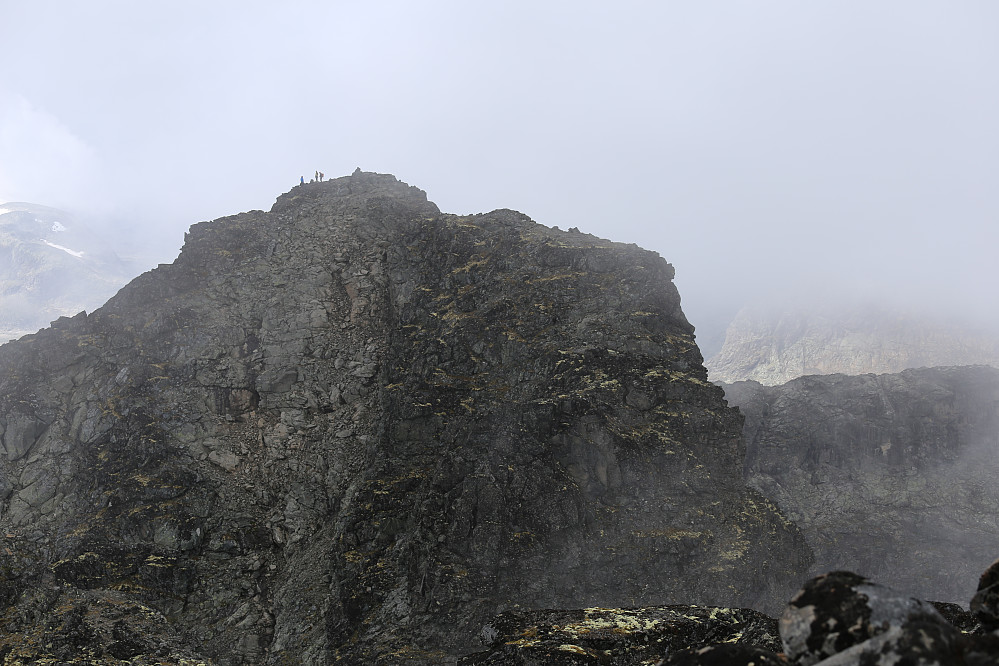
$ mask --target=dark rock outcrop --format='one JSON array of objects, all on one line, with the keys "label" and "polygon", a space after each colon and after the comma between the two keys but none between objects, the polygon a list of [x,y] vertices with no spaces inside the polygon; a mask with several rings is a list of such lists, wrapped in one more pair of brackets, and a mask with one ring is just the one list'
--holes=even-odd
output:
[{"label": "dark rock outcrop", "polygon": [[738,644],[720,643],[701,648],[689,648],[672,655],[659,663],[663,666],[781,666],[787,663],[783,656],[768,650]]},{"label": "dark rock outcrop", "polygon": [[611,607],[691,603],[778,609],[810,563],[810,553],[796,527],[742,480],[741,418],[708,380],[673,283],[671,266],[654,253],[581,234],[548,229],[511,210],[464,217],[443,214],[418,190],[387,176],[357,172],[351,177],[294,188],[271,208],[192,226],[179,259],[137,278],[102,308],[0,347],[0,487],[4,500],[0,526],[8,535],[0,625],[20,628],[2,638],[14,649],[52,655],[24,638],[62,606],[31,611],[30,595],[81,591],[73,641],[113,654],[109,640],[145,650],[104,631],[111,594],[159,613],[188,648],[219,663],[445,663],[479,646],[475,636],[491,616],[514,607]]},{"label": "dark rock outcrop", "polygon": [[972,595],[977,575],[993,560],[999,537],[999,457],[999,370],[983,366],[909,370],[892,375],[850,377],[839,375],[801,377],[776,388],[745,381],[725,386],[726,398],[746,415],[746,481],[772,499],[801,528],[815,552],[817,570],[850,569],[923,598],[966,604]]},{"label": "dark rock outcrop", "polygon": [[971,612],[984,628],[990,631],[999,630],[999,560],[997,560],[982,574],[975,594],[970,603]]},{"label": "dark rock outcrop", "polygon": [[754,610],[695,606],[667,606],[636,609],[589,608],[573,611],[546,610],[503,613],[483,628],[481,636],[490,649],[459,659],[459,666],[507,666],[612,664],[620,666],[656,663],[664,656],[688,650],[698,650],[719,643],[738,647],[748,654],[779,651],[781,647],[776,620]]},{"label": "dark rock outcrop", "polygon": [[820,576],[808,582],[789,603],[780,620],[780,633],[787,659],[801,666],[890,666],[894,664],[921,664],[927,666],[964,666],[994,664],[999,657],[999,636],[994,634],[968,633],[953,625],[929,603],[905,596],[851,572],[838,571]]},{"label": "dark rock outcrop", "polygon": [[[986,630],[958,606],[914,599],[851,572],[836,571],[810,579],[789,602],[778,621],[757,612],[741,609],[673,606],[660,608],[506,612],[484,627],[481,638],[490,648],[459,660],[460,665],[519,666],[561,665],[566,666],[760,666],[784,664],[799,666],[889,666],[905,664],[932,666],[984,666],[999,661],[999,633]],[[990,587],[996,564],[982,576],[983,590]]]},{"label": "dark rock outcrop", "polygon": [[902,631],[916,627],[923,630],[928,626],[947,628],[941,631],[932,630],[933,636],[945,635],[944,639],[937,642],[947,651],[952,650],[951,639],[956,633],[931,604],[912,598],[907,598],[851,572],[838,571],[820,576],[810,581],[792,598],[780,619],[780,632],[788,657],[803,666],[808,666],[867,642],[877,636],[890,633],[893,639],[901,639]]}]

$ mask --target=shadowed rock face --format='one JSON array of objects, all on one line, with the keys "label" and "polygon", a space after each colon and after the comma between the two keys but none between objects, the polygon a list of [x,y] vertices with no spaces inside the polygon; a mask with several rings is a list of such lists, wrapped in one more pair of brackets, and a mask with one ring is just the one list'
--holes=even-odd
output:
[{"label": "shadowed rock face", "polygon": [[[741,419],[707,378],[672,281],[672,267],[654,253],[581,234],[548,229],[511,210],[466,217],[441,214],[422,192],[386,176],[357,172],[351,177],[294,188],[267,213],[256,211],[193,226],[177,261],[138,277],[103,308],[0,348],[1,525],[8,537],[6,614],[19,617],[25,586],[70,586],[102,594],[123,594],[163,615],[189,647],[219,663],[438,662],[479,647],[476,636],[489,617],[510,608],[710,603],[778,610],[810,564],[810,552],[796,528],[742,481]],[[101,614],[96,602],[80,612]]]},{"label": "shadowed rock face", "polygon": [[773,500],[801,527],[815,552],[817,570],[851,569],[919,597],[966,604],[973,594],[976,575],[994,559],[999,536],[999,464],[995,455],[999,442],[999,369],[979,366],[909,370],[897,374],[850,377],[838,375],[804,377],[773,388],[746,381],[725,386],[727,400],[746,414],[746,480]]}]

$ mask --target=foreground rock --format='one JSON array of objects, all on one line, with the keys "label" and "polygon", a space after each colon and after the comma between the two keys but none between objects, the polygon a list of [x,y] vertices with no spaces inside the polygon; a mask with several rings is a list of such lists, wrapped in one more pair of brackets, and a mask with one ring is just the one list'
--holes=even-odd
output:
[{"label": "foreground rock", "polygon": [[[950,604],[922,601],[897,592],[851,572],[836,571],[809,580],[788,603],[779,622],[753,610],[680,606],[637,609],[588,609],[576,611],[505,612],[483,628],[482,639],[490,648],[460,660],[461,665],[518,666],[582,666],[586,665],[645,666],[760,666],[792,664],[796,666],[891,666],[901,664],[932,666],[980,666],[999,663],[999,633],[989,633],[969,612]],[[988,622],[997,608],[993,596],[978,594],[971,607]],[[991,591],[999,565],[997,561],[982,577],[979,591]]]},{"label": "foreground rock", "polygon": [[499,616],[482,630],[482,639],[491,646],[489,650],[459,660],[460,666],[497,665],[509,666],[607,664],[623,665],[656,663],[662,656],[689,649],[699,649],[721,642],[763,654],[781,649],[776,620],[753,610],[692,606],[669,606],[638,609],[591,608],[575,611],[542,611],[508,612]]},{"label": "foreground rock", "polygon": [[967,634],[951,624],[930,603],[902,595],[854,573],[840,571],[820,576],[808,582],[790,602],[780,619],[780,632],[788,660],[801,666],[890,666],[894,664],[919,664],[927,666],[994,665],[999,659],[999,636]]},{"label": "foreground rock", "polygon": [[0,618],[4,631],[0,638],[0,658],[4,664],[54,664],[158,666],[206,666],[211,663],[188,645],[162,613],[135,600],[134,595],[122,592],[103,590],[56,589],[48,587],[22,591],[16,608],[8,607]]},{"label": "foreground rock", "polygon": [[[161,614],[190,649],[219,663],[445,663],[478,647],[477,634],[489,617],[513,607],[614,607],[690,603],[779,609],[810,564],[810,552],[794,525],[742,481],[741,419],[707,378],[674,287],[672,267],[656,254],[584,235],[548,229],[511,210],[464,217],[441,214],[422,192],[386,176],[357,172],[351,177],[295,188],[266,213],[258,211],[193,226],[178,260],[137,278],[104,307],[0,348],[0,489],[5,500],[0,526],[11,535],[6,612],[23,617],[18,636],[47,617],[25,611],[27,588],[118,593]],[[87,630],[79,640],[110,651],[105,632]]]},{"label": "foreground rock", "polygon": [[657,666],[786,666],[787,661],[782,654],[750,646],[736,644],[722,643],[700,648],[692,648],[681,651],[658,663]]},{"label": "foreground rock", "polygon": [[801,527],[815,553],[818,570],[848,569],[858,571],[893,588],[910,590],[919,597],[966,604],[972,595],[978,574],[992,561],[999,536],[999,460],[995,455],[999,425],[999,370],[987,366],[909,370],[895,375],[809,376],[772,388],[747,381],[725,386],[727,400],[746,414],[746,481],[772,499]]},{"label": "foreground rock", "polygon": [[809,666],[834,655],[848,651],[874,653],[884,649],[908,658],[920,653],[938,660],[954,653],[954,639],[959,632],[949,625],[930,603],[901,596],[889,589],[873,584],[862,576],[849,572],[833,572],[812,580],[792,599],[780,619],[780,632],[789,658],[803,666]]},{"label": "foreground rock", "polygon": [[999,631],[999,559],[982,574],[975,594],[970,603],[971,612],[987,631]]}]

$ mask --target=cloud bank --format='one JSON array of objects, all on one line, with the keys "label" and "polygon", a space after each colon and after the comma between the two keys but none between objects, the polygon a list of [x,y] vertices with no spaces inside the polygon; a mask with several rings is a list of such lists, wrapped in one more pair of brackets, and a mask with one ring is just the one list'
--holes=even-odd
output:
[{"label": "cloud bank", "polygon": [[750,299],[781,299],[788,290],[808,294],[830,289],[994,317],[992,274],[997,237],[999,154],[999,81],[991,70],[999,55],[993,32],[999,13],[994,3],[913,1],[809,3],[776,0],[762,3],[502,3],[488,6],[455,2],[302,3],[289,7],[261,3],[89,3],[84,7],[41,1],[2,9],[10,33],[1,43],[0,197],[73,207],[142,234],[169,260],[189,223],[269,205],[278,194],[318,169],[333,177],[361,169],[391,173],[424,189],[443,210],[460,213],[512,207],[546,223],[654,248],[675,265],[685,310],[695,325],[706,331]]}]

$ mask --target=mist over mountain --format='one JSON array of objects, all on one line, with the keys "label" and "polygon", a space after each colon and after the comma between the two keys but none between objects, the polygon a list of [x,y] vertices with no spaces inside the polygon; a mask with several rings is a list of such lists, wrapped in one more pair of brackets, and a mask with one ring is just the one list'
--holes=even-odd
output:
[{"label": "mist over mountain", "polygon": [[101,232],[80,222],[68,213],[52,208],[34,204],[9,202],[0,205],[0,343],[36,331],[61,316],[72,316],[83,310],[93,310],[101,305],[138,272],[139,262],[133,258],[122,258],[113,249],[115,245]]},{"label": "mist over mountain", "polygon": [[[973,617],[939,616],[909,595],[921,590],[966,604],[995,528],[992,388],[985,368],[942,370],[935,364],[994,363],[999,153],[999,5],[994,0],[683,3],[393,2],[213,3],[57,2],[0,2],[0,201],[42,202],[73,215],[37,211],[0,245],[1,340],[0,395],[0,662],[170,666],[315,663],[612,666],[794,665],[884,663],[996,666],[999,633],[969,652],[962,631],[999,630],[999,566],[980,580]],[[893,596],[850,573],[804,584],[813,564],[851,568],[905,588]],[[357,166],[402,174],[434,197],[372,172],[319,184],[319,173],[348,174]],[[741,407],[712,380],[757,378]],[[799,631],[781,635],[775,615],[786,609]],[[949,565],[947,543],[969,547]],[[744,642],[767,652],[733,655]]]},{"label": "mist over mountain", "polygon": [[894,373],[911,368],[962,365],[989,365],[999,368],[999,328],[991,303],[980,303],[985,312],[942,310],[933,311],[904,302],[876,301],[860,296],[852,299],[838,298],[804,300],[792,297],[782,303],[746,305],[727,327],[722,347],[704,362],[712,380],[727,383],[750,380],[767,385],[777,385],[805,375],[840,373],[850,375]]}]

